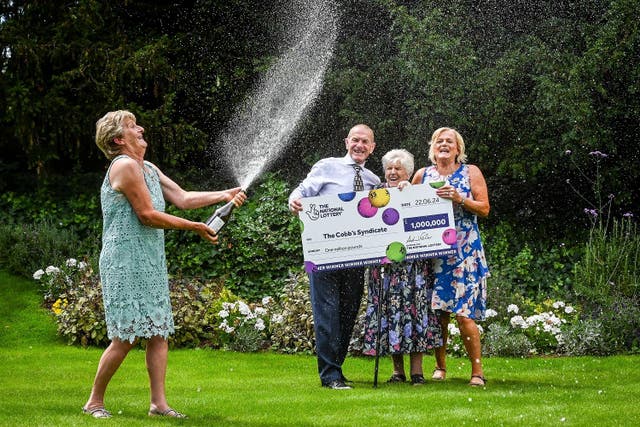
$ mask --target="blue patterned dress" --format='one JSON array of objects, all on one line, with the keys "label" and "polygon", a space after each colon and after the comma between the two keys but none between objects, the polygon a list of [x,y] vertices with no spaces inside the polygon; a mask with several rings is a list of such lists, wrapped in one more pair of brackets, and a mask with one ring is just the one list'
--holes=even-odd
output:
[{"label": "blue patterned dress", "polygon": [[[486,308],[486,282],[490,274],[483,247],[478,227],[477,216],[458,205],[454,205],[454,218],[457,234],[457,254],[433,259],[433,267],[435,275],[434,290],[432,298],[432,309],[440,310],[476,320],[484,320]],[[447,180],[464,198],[472,198],[468,165],[462,164]],[[428,166],[423,176],[423,182],[426,177],[434,173],[435,166]]]},{"label": "blue patterned dress", "polygon": [[[103,226],[102,247],[99,264],[108,337],[133,342],[138,336],[147,338],[158,335],[166,337],[175,331],[170,302],[164,240],[164,230],[146,226],[141,223],[124,194],[112,189],[109,178],[109,172],[114,163],[127,156],[117,156],[112,162],[107,172],[101,188],[101,201],[103,216]],[[153,165],[145,161],[143,170],[145,182],[149,190],[154,208],[159,211],[164,211],[165,205],[158,174]]]}]

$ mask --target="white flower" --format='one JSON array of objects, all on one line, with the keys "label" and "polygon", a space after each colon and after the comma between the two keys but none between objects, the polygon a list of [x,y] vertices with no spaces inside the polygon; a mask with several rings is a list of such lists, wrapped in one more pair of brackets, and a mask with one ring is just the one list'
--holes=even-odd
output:
[{"label": "white flower", "polygon": [[564,310],[566,312],[564,313],[570,314],[574,312],[576,310],[571,306],[566,306]]},{"label": "white flower", "polygon": [[225,332],[230,334],[230,333],[234,332],[235,329],[227,324],[227,320],[226,319],[220,324],[219,329],[221,329],[225,331]]},{"label": "white flower", "polygon": [[512,327],[519,327],[523,329],[526,329],[527,325],[525,321],[522,316],[518,315],[513,317],[510,320]]},{"label": "white flower", "polygon": [[448,327],[448,331],[450,336],[456,336],[460,334],[460,333],[459,329],[454,325],[455,324],[449,323]]},{"label": "white flower", "polygon": [[519,309],[517,305],[513,304],[510,304],[507,308],[507,312],[510,313],[518,314],[519,313]]},{"label": "white flower", "polygon": [[497,311],[492,309],[487,309],[485,314],[486,316],[486,318],[491,318],[497,316]]},{"label": "white flower", "polygon": [[59,267],[49,266],[45,269],[45,272],[47,275],[58,274],[60,271]]},{"label": "white flower", "polygon": [[269,305],[273,300],[272,297],[268,296],[266,296],[262,298],[262,305],[265,306]]},{"label": "white flower", "polygon": [[40,280],[41,278],[45,273],[42,269],[38,269],[33,275],[33,278],[36,280]]},{"label": "white flower", "polygon": [[565,307],[565,303],[562,301],[557,301],[552,304],[553,308],[557,309],[560,308]]},{"label": "white flower", "polygon": [[72,258],[68,258],[70,259],[67,259],[65,264],[66,264],[67,267],[75,267],[77,264],[78,263],[76,259]]},{"label": "white flower", "polygon": [[483,327],[479,324],[477,324],[478,332],[481,334],[485,333],[484,332],[484,331]]},{"label": "white flower", "polygon": [[248,317],[253,314],[252,313],[250,307],[245,303],[242,301],[238,301],[238,308],[240,313]]},{"label": "white flower", "polygon": [[234,309],[235,307],[235,303],[223,302],[222,304],[222,308],[225,310],[230,311]]},{"label": "white flower", "polygon": [[80,261],[77,266],[77,267],[79,270],[83,270],[87,268],[88,264],[86,262],[82,261]]},{"label": "white flower", "polygon": [[267,310],[265,308],[261,307],[256,307],[254,311],[255,315],[258,316],[264,316],[267,312]]},{"label": "white flower", "polygon": [[263,319],[259,319],[261,318],[257,319],[255,324],[254,327],[256,330],[261,331],[265,329],[265,325]]},{"label": "white flower", "polygon": [[274,314],[271,318],[271,323],[280,324],[284,323],[284,316],[280,314]]},{"label": "white flower", "polygon": [[[229,316],[229,312],[226,310],[221,310],[218,314],[219,317],[223,318],[223,319],[228,317]],[[227,320],[223,321],[226,322],[226,321]]]}]

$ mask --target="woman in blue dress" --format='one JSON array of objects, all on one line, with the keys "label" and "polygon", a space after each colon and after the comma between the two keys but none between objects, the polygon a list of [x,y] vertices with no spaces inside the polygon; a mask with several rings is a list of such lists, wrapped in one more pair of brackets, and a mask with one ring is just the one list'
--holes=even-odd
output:
[{"label": "woman in blue dress", "polygon": [[105,409],[104,394],[111,379],[139,338],[147,338],[146,361],[151,393],[149,416],[156,415],[181,418],[186,416],[168,406],[165,394],[165,377],[167,364],[168,336],[175,331],[170,302],[164,243],[164,229],[178,229],[194,231],[210,243],[217,243],[216,233],[204,223],[190,221],[164,212],[166,200],[181,209],[191,209],[231,200],[239,207],[246,198],[240,187],[223,191],[187,192],[165,175],[152,163],[144,160],[147,144],[144,138],[144,129],[136,123],[135,115],[127,111],[120,110],[108,113],[96,123],[96,143],[111,162],[101,189],[101,201],[103,216],[102,247],[99,264],[108,337],[112,340],[100,359],[90,396],[83,408],[83,412],[96,418],[108,418],[112,415]]},{"label": "woman in blue dress", "polygon": [[478,228],[477,216],[487,217],[490,210],[487,185],[482,173],[477,166],[466,164],[465,145],[462,137],[454,128],[439,128],[433,133],[430,143],[429,155],[432,165],[418,170],[412,181],[418,183],[446,180],[445,184],[436,190],[437,196],[453,201],[455,226],[457,234],[457,253],[446,257],[434,259],[433,265],[435,276],[434,289],[432,297],[432,309],[441,311],[441,323],[444,345],[436,350],[436,367],[432,377],[435,380],[444,380],[446,375],[446,347],[450,317],[455,315],[462,339],[472,367],[470,386],[484,386],[486,382],[481,361],[481,347],[480,336],[476,321],[484,320],[486,308],[486,281],[490,274]]}]

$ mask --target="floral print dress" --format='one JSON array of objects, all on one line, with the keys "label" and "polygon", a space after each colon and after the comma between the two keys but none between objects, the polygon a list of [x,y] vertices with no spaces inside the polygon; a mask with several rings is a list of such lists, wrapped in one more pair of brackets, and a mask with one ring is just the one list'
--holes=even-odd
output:
[{"label": "floral print dress", "polygon": [[[380,309],[380,355],[393,354],[407,354],[415,352],[423,352],[442,345],[442,338],[439,317],[430,309],[433,286],[433,275],[431,271],[431,260],[417,260],[417,261],[387,264],[370,268],[368,274],[368,287],[367,306],[365,316],[365,325],[363,354],[375,356],[378,327],[378,304],[381,304]],[[381,284],[384,291],[380,299],[379,291]]]},{"label": "floral print dress", "polygon": [[[486,281],[490,274],[478,228],[477,216],[458,205],[454,205],[454,218],[457,234],[457,253],[452,255],[433,259],[433,267],[435,275],[434,288],[431,305],[432,309],[445,311],[476,320],[484,320],[486,309]],[[447,180],[464,198],[472,198],[468,165],[462,164]],[[425,172],[424,177],[434,173],[435,166],[429,166]]]}]

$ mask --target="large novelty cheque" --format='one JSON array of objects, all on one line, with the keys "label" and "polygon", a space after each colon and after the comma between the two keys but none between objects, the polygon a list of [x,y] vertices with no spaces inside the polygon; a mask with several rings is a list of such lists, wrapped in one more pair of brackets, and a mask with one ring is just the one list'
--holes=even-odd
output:
[{"label": "large novelty cheque", "polygon": [[305,268],[307,272],[333,270],[443,256],[456,253],[456,234],[451,201],[437,196],[434,189],[425,184],[405,187],[402,191],[396,188],[387,188],[300,199],[304,210],[298,215],[303,224],[302,240]]}]

